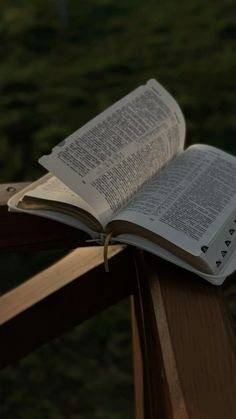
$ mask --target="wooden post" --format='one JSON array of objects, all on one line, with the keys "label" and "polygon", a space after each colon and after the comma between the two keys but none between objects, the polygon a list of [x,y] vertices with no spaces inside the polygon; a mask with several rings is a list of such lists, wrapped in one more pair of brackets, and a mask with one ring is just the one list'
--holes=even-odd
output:
[{"label": "wooden post", "polygon": [[150,395],[149,393],[150,413],[144,418],[179,419],[234,419],[236,415],[236,343],[233,325],[224,300],[222,288],[211,285],[192,274],[148,254],[143,257],[142,252],[138,251],[140,295],[136,295],[136,299],[141,299],[146,335],[146,364],[148,368],[146,375],[149,380]]},{"label": "wooden post", "polygon": [[[136,268],[130,247],[124,250],[120,247],[112,253],[110,274],[104,272],[102,261],[95,248],[88,252],[87,268],[83,271],[75,253],[22,285],[13,291],[0,297],[0,349],[0,361],[2,366],[16,360],[86,319],[129,295],[134,295],[134,302],[132,311],[135,361],[136,405],[136,419],[236,419],[236,339],[230,315],[226,306],[222,289],[209,284],[195,275],[142,251],[135,251]],[[6,203],[9,195],[23,185],[0,185],[0,249],[7,250],[22,248],[75,247],[84,243],[85,236],[76,230],[55,222],[20,214],[8,213]],[[58,275],[63,264],[64,275]]]}]

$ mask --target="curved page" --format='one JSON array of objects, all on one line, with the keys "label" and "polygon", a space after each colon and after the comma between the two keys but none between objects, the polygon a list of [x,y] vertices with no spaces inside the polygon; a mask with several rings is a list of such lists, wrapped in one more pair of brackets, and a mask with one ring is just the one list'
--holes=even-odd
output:
[{"label": "curved page", "polygon": [[179,106],[169,93],[156,80],[149,80],[146,85],[139,87],[82,127],[54,148],[51,153],[40,158],[39,162],[91,205],[99,215],[103,225],[110,221],[114,213],[124,206],[139,189],[158,172],[163,165],[183,149],[185,136],[185,122]]}]

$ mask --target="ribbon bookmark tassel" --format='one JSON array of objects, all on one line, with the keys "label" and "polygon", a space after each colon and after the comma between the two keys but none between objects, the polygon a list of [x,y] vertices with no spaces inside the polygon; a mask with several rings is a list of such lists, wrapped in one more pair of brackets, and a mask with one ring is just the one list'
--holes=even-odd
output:
[{"label": "ribbon bookmark tassel", "polygon": [[112,232],[108,234],[107,233],[104,243],[103,253],[104,257],[104,264],[105,272],[109,272],[108,255],[108,249],[111,239],[113,233]]}]

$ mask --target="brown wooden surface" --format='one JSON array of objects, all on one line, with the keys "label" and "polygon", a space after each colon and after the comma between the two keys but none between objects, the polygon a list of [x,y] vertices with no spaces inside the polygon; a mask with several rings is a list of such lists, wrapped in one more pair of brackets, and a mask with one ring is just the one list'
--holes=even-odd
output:
[{"label": "brown wooden surface", "polygon": [[[82,277],[86,273],[100,265],[103,265],[103,248],[100,246],[95,246],[93,247],[87,247],[79,248],[71,252],[52,265],[42,271],[15,288],[0,296],[0,326],[13,319],[18,315],[27,310],[33,307],[33,306],[78,278]],[[125,246],[120,245],[116,245],[109,248],[108,258],[110,259],[125,249]],[[84,298],[81,294],[78,298]]]},{"label": "brown wooden surface", "polygon": [[[51,287],[40,287],[40,276],[24,284],[13,293],[3,297],[2,325],[0,329],[0,360],[2,366],[14,361],[76,325],[127,296],[133,294],[135,305],[135,321],[138,326],[139,337],[135,328],[136,360],[136,382],[139,387],[135,394],[138,398],[136,405],[143,412],[137,411],[137,418],[141,419],[144,411],[145,419],[236,419],[236,343],[233,325],[224,300],[222,289],[211,285],[192,274],[150,255],[137,250],[135,270],[131,248],[127,248],[112,258],[110,262],[110,274],[104,273],[104,268],[97,258],[90,271],[78,268],[76,256],[73,263],[63,264],[72,267],[65,270],[62,282],[52,281]],[[84,236],[79,232],[56,223],[39,218],[7,213],[6,200],[12,192],[10,185],[1,185],[0,223],[0,248],[9,249],[28,246],[33,247],[73,247],[84,242]],[[49,280],[50,271],[43,273],[41,277],[45,284]],[[20,306],[14,295],[22,300]],[[72,265],[77,269],[73,272]],[[142,362],[139,361],[142,352]]]},{"label": "brown wooden surface", "polygon": [[[45,283],[50,280],[47,273],[42,273],[24,283],[14,290],[0,297],[0,311],[2,319],[0,329],[0,366],[2,367],[19,359],[34,349],[67,331],[78,324],[97,314],[131,294],[133,288],[132,283],[135,273],[129,249],[119,252],[119,246],[117,252],[113,251],[113,256],[109,261],[110,273],[105,273],[101,251],[97,256],[94,249],[90,249],[94,256],[90,255],[87,260],[91,262],[91,269],[82,270],[76,266],[76,258],[79,264],[79,257],[77,252],[52,269],[54,272],[51,279],[51,284]],[[18,296],[20,303],[15,300]],[[58,281],[56,277],[59,272]]]},{"label": "brown wooden surface", "polygon": [[145,419],[145,412],[144,389],[143,358],[142,353],[143,353],[142,348],[143,346],[140,337],[140,329],[139,331],[140,326],[137,320],[135,304],[133,296],[131,298],[131,315],[132,335],[133,355],[134,377],[135,402],[135,419]]},{"label": "brown wooden surface", "polygon": [[[145,327],[147,338],[148,366],[151,394],[150,400],[151,410],[149,418],[202,419],[236,419],[236,343],[233,326],[223,296],[222,289],[211,285],[196,276],[162,261],[150,255],[145,255],[145,259],[139,268],[141,289],[141,295],[145,320]],[[142,259],[143,254],[139,253],[138,260]]]}]

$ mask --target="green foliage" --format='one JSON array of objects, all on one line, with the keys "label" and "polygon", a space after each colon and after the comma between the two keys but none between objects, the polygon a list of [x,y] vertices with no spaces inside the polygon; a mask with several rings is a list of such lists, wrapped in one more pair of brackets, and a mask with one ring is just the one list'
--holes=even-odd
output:
[{"label": "green foliage", "polygon": [[[172,92],[182,106],[187,119],[188,133],[188,142],[204,142],[215,144],[232,152],[236,151],[233,140],[236,128],[234,113],[235,103],[235,79],[234,75],[236,60],[234,52],[235,27],[234,23],[235,5],[231,1],[210,3],[199,0],[185,1],[176,7],[176,3],[171,0],[162,3],[137,1],[117,2],[110,0],[72,1],[38,0],[30,3],[25,0],[20,4],[15,1],[7,1],[1,6],[0,32],[2,39],[0,78],[1,91],[0,104],[1,113],[0,126],[1,137],[5,143],[1,147],[2,179],[7,181],[39,176],[40,170],[35,163],[39,156],[92,117],[136,86],[152,77],[156,77]],[[9,174],[9,156],[16,154],[16,158]]]},{"label": "green foliage", "polygon": [[58,339],[22,360],[18,365],[7,368],[1,372],[1,382],[2,386],[0,395],[1,409],[1,418],[28,419],[34,418],[61,419],[89,418],[100,419],[120,419],[133,417],[132,406],[133,390],[132,377],[131,348],[128,312],[128,302],[124,302],[80,326],[62,338]]},{"label": "green foliage", "polygon": [[[0,164],[1,182],[33,179],[42,173],[36,160],[69,134],[112,103],[149,78],[155,77],[176,97],[186,116],[188,130],[187,143],[201,142],[213,144],[236,154],[235,136],[236,132],[235,110],[236,106],[236,85],[235,24],[236,4],[230,0],[221,1],[185,0],[178,3],[172,0],[161,2],[134,0],[119,2],[112,0],[42,0],[26,1],[6,0],[1,3],[0,28],[1,45],[0,88]],[[130,334],[127,305],[120,305],[28,357],[16,366],[6,369],[1,375],[1,418],[36,418],[59,419],[91,418],[124,419],[132,417],[132,389],[130,343]],[[3,273],[8,279],[11,272],[13,279],[6,285],[1,278],[2,291],[13,284],[14,275],[23,259],[16,255],[2,261]],[[37,256],[31,263],[31,273],[39,262]],[[24,273],[19,276],[22,280],[27,271],[24,264]]]}]

